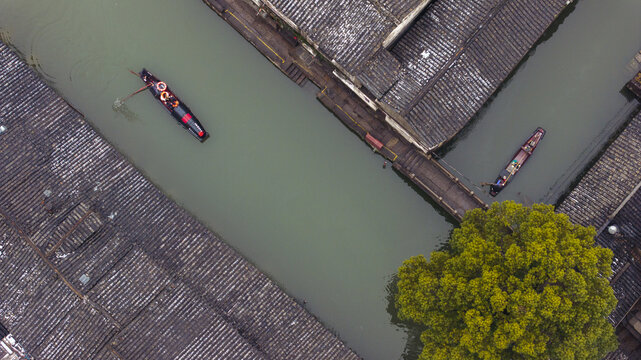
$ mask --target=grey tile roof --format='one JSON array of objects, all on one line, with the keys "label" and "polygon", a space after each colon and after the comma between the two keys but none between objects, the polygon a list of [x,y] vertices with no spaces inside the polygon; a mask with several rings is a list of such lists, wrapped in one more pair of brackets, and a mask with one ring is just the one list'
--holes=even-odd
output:
[{"label": "grey tile roof", "polygon": [[121,360],[121,358],[116,355],[111,349],[110,347],[105,347],[91,360]]},{"label": "grey tile roof", "polygon": [[30,353],[35,359],[91,359],[107,342],[116,332],[116,326],[108,319],[86,302],[78,302],[46,337],[38,348]]},{"label": "grey tile roof", "polygon": [[381,100],[397,109],[407,120],[428,148],[437,147],[460,131],[495,91],[559,14],[568,3],[564,0],[539,1],[533,0],[485,0],[469,2],[453,0],[442,0],[434,2],[392,50],[404,66],[400,79]]},{"label": "grey tile roof", "polygon": [[485,0],[471,1],[449,0],[433,0],[404,35],[388,50],[381,47],[383,39],[397,26],[402,13],[406,15],[421,5],[420,1],[301,0],[269,0],[270,5],[298,26],[304,35],[315,44],[325,56],[335,61],[346,71],[355,78],[380,101],[406,118],[412,132],[418,134],[420,142],[428,149],[435,148],[458,133],[496,90],[568,4],[568,0]]},{"label": "grey tile roof", "polygon": [[169,359],[177,358],[236,359],[359,359],[356,354],[261,272],[158,190],[120,154],[94,131],[79,114],[66,103],[5,45],[0,45],[0,122],[9,128],[0,138],[0,292],[0,321],[32,355],[38,358],[74,358],[69,354],[81,354],[81,358],[113,359],[138,358]]},{"label": "grey tile roof", "polygon": [[130,323],[118,334],[112,344],[113,349],[124,359],[221,359],[269,359],[258,348],[244,340],[231,324],[213,311],[185,286],[179,285],[166,289]]},{"label": "grey tile roof", "polygon": [[567,214],[573,222],[586,226],[591,225],[598,229],[602,227],[607,223],[608,219],[637,186],[641,183],[641,143],[641,114],[637,114],[619,136],[606,150],[559,206],[557,210]]},{"label": "grey tile roof", "polygon": [[393,0],[267,0],[271,7],[276,9],[295,24],[304,35],[321,50],[325,56],[337,62],[350,73],[356,73],[362,64],[366,61],[378,50],[389,33],[413,10],[421,4],[422,0],[407,0],[403,1]]},{"label": "grey tile roof", "polygon": [[614,256],[612,267],[615,275],[611,284],[618,300],[617,306],[610,316],[610,320],[615,324],[623,321],[626,314],[641,295],[641,192],[636,192],[617,214],[609,224],[616,224],[620,229],[620,234],[611,235],[606,231],[602,231],[597,238],[597,244],[612,249]]},{"label": "grey tile roof", "polygon": [[381,12],[390,14],[391,17],[393,17],[395,23],[399,23],[407,16],[418,6],[419,6],[422,0],[407,0],[403,1],[395,0],[370,0],[371,3],[376,4],[381,8]]},{"label": "grey tile roof", "polygon": [[[573,222],[586,226],[593,226],[598,229],[603,229],[609,224],[616,224],[621,231],[613,235],[606,231],[602,231],[597,235],[596,243],[613,251],[612,275],[611,284],[618,302],[616,307],[609,317],[610,321],[616,325],[624,321],[629,311],[641,297],[641,192],[637,191],[637,187],[641,182],[641,154],[641,113],[638,113],[617,138],[607,148],[558,207],[557,211],[567,214]],[[607,359],[623,359],[627,357],[619,351],[608,355]]]},{"label": "grey tile roof", "polygon": [[382,97],[398,80],[401,73],[401,65],[395,57],[385,49],[379,49],[372,58],[367,61],[362,67],[359,78],[366,88],[371,91],[376,98]]},{"label": "grey tile roof", "polygon": [[[132,321],[164,288],[170,284],[170,277],[159,267],[142,251],[136,247],[123,256],[114,267],[110,269],[90,291],[88,297],[103,308],[119,324],[126,324]],[[138,281],[134,282],[130,280],[138,278],[140,273],[146,275]]]}]

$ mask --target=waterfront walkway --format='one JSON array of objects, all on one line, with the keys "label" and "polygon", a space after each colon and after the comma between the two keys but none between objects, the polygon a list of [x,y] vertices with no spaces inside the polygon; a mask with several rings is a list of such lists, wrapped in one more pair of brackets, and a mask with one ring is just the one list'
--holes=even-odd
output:
[{"label": "waterfront walkway", "polygon": [[288,77],[301,86],[310,79],[320,90],[317,95],[318,100],[331,111],[349,128],[393,164],[394,169],[404,175],[452,216],[460,221],[465,212],[474,208],[486,208],[487,206],[478,196],[430,156],[419,151],[396,132],[385,120],[385,115],[382,111],[371,108],[335,76],[333,67],[314,56],[292,34],[281,28],[277,22],[245,1],[202,0],[242,35],[258,50]]},{"label": "waterfront walkway", "polygon": [[0,43],[0,123],[3,127],[0,141],[0,322],[34,359],[82,359],[105,360],[143,359],[229,359],[290,360],[327,359],[356,360],[360,358],[308,311],[222,240],[161,192],[89,125],[82,116],[67,103],[6,45]]}]

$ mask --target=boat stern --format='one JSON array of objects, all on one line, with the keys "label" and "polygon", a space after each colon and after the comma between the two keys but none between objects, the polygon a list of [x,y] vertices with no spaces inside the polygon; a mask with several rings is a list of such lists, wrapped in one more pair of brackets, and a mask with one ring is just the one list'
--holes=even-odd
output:
[{"label": "boat stern", "polygon": [[501,185],[492,184],[491,186],[490,184],[490,189],[489,194],[493,197],[494,197],[505,187]]},{"label": "boat stern", "polygon": [[204,142],[209,136],[209,134],[208,132],[203,130],[197,134],[197,138],[200,142]]},{"label": "boat stern", "polygon": [[209,134],[200,124],[197,119],[193,118],[194,119],[190,121],[186,124],[190,133],[197,138],[200,142],[204,142],[209,136]]}]

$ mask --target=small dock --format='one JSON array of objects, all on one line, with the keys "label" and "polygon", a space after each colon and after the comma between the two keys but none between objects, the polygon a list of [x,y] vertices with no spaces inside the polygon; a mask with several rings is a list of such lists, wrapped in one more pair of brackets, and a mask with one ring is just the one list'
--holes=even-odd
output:
[{"label": "small dock", "polygon": [[202,0],[235,29],[274,65],[299,86],[304,86],[309,80],[321,89],[317,94],[318,100],[342,121],[350,129],[388,161],[392,162],[393,168],[406,177],[452,216],[460,221],[466,211],[476,208],[487,208],[487,204],[429,155],[424,154],[397,133],[385,120],[385,114],[373,104],[361,99],[338,78],[330,64],[320,61],[306,45],[298,41],[296,35],[285,29],[262,9],[256,9],[253,5],[243,1]]},{"label": "small dock", "polygon": [[409,178],[443,208],[449,213],[460,220],[466,211],[476,208],[487,208],[488,206],[471,190],[461,183],[459,179],[446,170],[443,166],[430,155],[425,156],[424,154],[418,151],[412,151],[403,158],[402,162],[398,162],[394,164],[394,168]]},{"label": "small dock", "polygon": [[430,155],[425,154],[398,136],[380,117],[380,112],[374,112],[366,106],[350,97],[351,93],[341,83],[329,81],[327,87],[318,94],[318,99],[348,127],[368,144],[392,163],[393,168],[406,177],[426,194],[438,205],[459,221],[461,220],[466,211],[476,208],[485,208],[489,207],[478,196]]}]

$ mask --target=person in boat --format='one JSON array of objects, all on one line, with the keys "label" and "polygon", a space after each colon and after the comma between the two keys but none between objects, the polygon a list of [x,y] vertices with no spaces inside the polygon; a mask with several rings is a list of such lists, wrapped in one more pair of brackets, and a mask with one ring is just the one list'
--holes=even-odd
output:
[{"label": "person in boat", "polygon": [[164,92],[161,92],[160,97],[161,101],[168,106],[175,108],[179,105],[179,102],[177,98],[171,94],[166,91],[162,91]]},{"label": "person in boat", "polygon": [[170,96],[168,92],[166,91],[162,91],[160,94],[160,99],[163,103],[167,103],[167,100],[168,102]]}]

